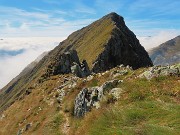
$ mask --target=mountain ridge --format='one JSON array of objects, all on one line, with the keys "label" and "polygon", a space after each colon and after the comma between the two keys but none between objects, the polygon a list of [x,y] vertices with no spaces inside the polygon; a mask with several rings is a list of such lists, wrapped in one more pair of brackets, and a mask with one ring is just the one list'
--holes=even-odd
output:
[{"label": "mountain ridge", "polygon": [[152,60],[155,65],[165,65],[178,63],[180,60],[180,35],[176,37],[163,43],[160,45],[154,48],[153,48],[148,52]]},{"label": "mountain ridge", "polygon": [[[31,71],[24,75],[11,86],[6,86],[2,89],[3,93],[0,94],[1,100],[0,104],[0,108],[4,108],[2,110],[6,108],[10,105],[16,100],[26,93],[27,89],[31,88],[32,83],[34,85],[45,80],[50,76],[59,74],[61,70],[62,66],[62,57],[67,58],[66,61],[71,64],[78,61],[77,58],[70,60],[68,54],[67,56],[63,55],[66,52],[76,50],[78,55],[74,57],[79,57],[80,63],[84,60],[87,61],[87,64],[93,72],[102,72],[108,70],[121,64],[128,65],[135,69],[142,67],[152,66],[152,63],[146,51],[140,44],[134,33],[131,31],[129,29],[125,24],[123,17],[122,17],[115,13],[111,13],[106,15],[100,19],[85,27],[72,33],[67,39],[63,41],[56,47],[51,51],[41,60],[35,66]],[[70,67],[71,65],[66,66],[68,72],[62,72],[62,74],[67,73],[71,71]],[[6,91],[10,88],[11,90],[7,95]]]}]

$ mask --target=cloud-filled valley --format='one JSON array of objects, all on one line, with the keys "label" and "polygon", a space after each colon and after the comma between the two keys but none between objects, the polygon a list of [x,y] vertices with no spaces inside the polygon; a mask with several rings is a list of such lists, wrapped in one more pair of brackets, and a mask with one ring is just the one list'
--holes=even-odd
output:
[{"label": "cloud-filled valley", "polygon": [[52,49],[59,44],[59,42],[63,40],[63,38],[47,38],[49,37],[41,38],[37,38],[33,37],[35,38],[5,38],[2,40],[0,40],[0,88],[1,88],[6,85],[9,81],[19,74],[26,66],[34,60],[41,54],[46,51],[48,51]]},{"label": "cloud-filled valley", "polygon": [[[4,86],[11,80],[19,74],[27,65],[33,61],[41,54],[46,51],[48,51],[52,49],[60,43],[65,37],[59,37],[61,38],[53,37],[35,37],[29,38],[31,37],[27,38],[3,38],[3,40],[0,40],[0,89]],[[146,51],[170,39],[175,37],[178,33],[174,31],[168,32],[170,31],[160,31],[154,36],[148,37],[144,37],[138,36],[138,40],[139,39],[141,44],[145,47]]]}]

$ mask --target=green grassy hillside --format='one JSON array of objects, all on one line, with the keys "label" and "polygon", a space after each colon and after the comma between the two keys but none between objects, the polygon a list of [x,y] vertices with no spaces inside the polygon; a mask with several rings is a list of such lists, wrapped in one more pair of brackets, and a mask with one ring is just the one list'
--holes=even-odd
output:
[{"label": "green grassy hillside", "polygon": [[179,123],[180,119],[179,114],[180,109],[179,98],[180,87],[179,89],[180,80],[178,76],[162,76],[156,77],[150,80],[145,80],[147,79],[136,77],[148,69],[139,69],[134,71],[127,69],[128,73],[124,75],[116,76],[115,79],[122,80],[124,81],[117,86],[123,90],[119,99],[116,101],[111,100],[112,96],[107,96],[106,100],[101,102],[101,108],[92,110],[86,114],[84,118],[77,118],[73,116],[74,100],[76,96],[83,87],[90,87],[99,86],[108,80],[112,80],[113,76],[112,73],[117,70],[124,70],[120,68],[115,68],[107,72],[96,74],[93,78],[89,79],[84,78],[84,79],[76,78],[76,83],[75,87],[67,87],[64,89],[66,94],[60,104],[57,100],[57,90],[63,83],[65,78],[71,81],[74,77],[71,75],[65,75],[53,76],[49,79],[35,86],[29,95],[24,95],[5,111],[1,114],[0,121],[0,134],[5,135],[17,133],[19,129],[25,129],[26,125],[30,123],[31,127],[27,130],[22,132],[23,134],[44,135],[50,135],[48,134],[57,135],[65,134],[72,135],[97,135],[101,134],[106,135],[134,135],[132,134],[139,135],[139,134],[146,135],[178,135],[180,131]]}]

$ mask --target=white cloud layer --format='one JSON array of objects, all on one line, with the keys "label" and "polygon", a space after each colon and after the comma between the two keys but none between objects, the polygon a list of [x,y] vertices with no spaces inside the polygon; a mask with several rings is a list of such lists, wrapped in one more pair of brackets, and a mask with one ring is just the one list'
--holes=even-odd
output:
[{"label": "white cloud layer", "polygon": [[0,57],[0,88],[1,88],[6,85],[6,84],[20,73],[27,65],[33,61],[41,54],[46,51],[48,51],[52,49],[59,44],[59,42],[63,40],[65,38],[47,38],[49,37],[41,38],[43,37],[39,38],[32,37],[34,38],[4,38],[4,40],[0,40],[0,50],[12,50],[10,51],[24,49],[23,53],[19,54],[15,56],[5,55],[7,56]]},{"label": "white cloud layer", "polygon": [[[30,63],[36,59],[39,55],[45,51],[48,51],[52,49],[61,41],[66,38],[60,38],[38,37],[33,37],[31,38],[4,38],[4,40],[0,40],[0,50],[16,51],[19,50],[24,49],[23,53],[13,56],[7,55],[0,58],[0,89],[4,86],[11,80],[16,76]],[[177,31],[163,31],[157,32],[157,34],[153,36],[149,37],[141,37],[139,36],[137,37],[142,45],[144,46],[146,50],[148,50],[161,44],[177,36],[178,35]]]},{"label": "white cloud layer", "polygon": [[150,49],[155,47],[173,38],[174,38],[179,35],[179,32],[175,30],[171,30],[167,31],[162,31],[156,32],[158,33],[152,36],[146,37],[139,36],[137,37],[139,40],[142,46],[144,46],[144,47],[147,51],[150,50]]}]

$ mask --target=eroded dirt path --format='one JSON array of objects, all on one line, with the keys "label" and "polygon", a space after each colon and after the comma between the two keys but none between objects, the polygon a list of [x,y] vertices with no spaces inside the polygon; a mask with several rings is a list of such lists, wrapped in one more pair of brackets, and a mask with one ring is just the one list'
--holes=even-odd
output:
[{"label": "eroded dirt path", "polygon": [[69,119],[68,118],[67,114],[62,111],[60,113],[64,116],[64,120],[65,120],[63,124],[62,125],[61,130],[63,134],[68,135],[69,135],[70,127]]}]

